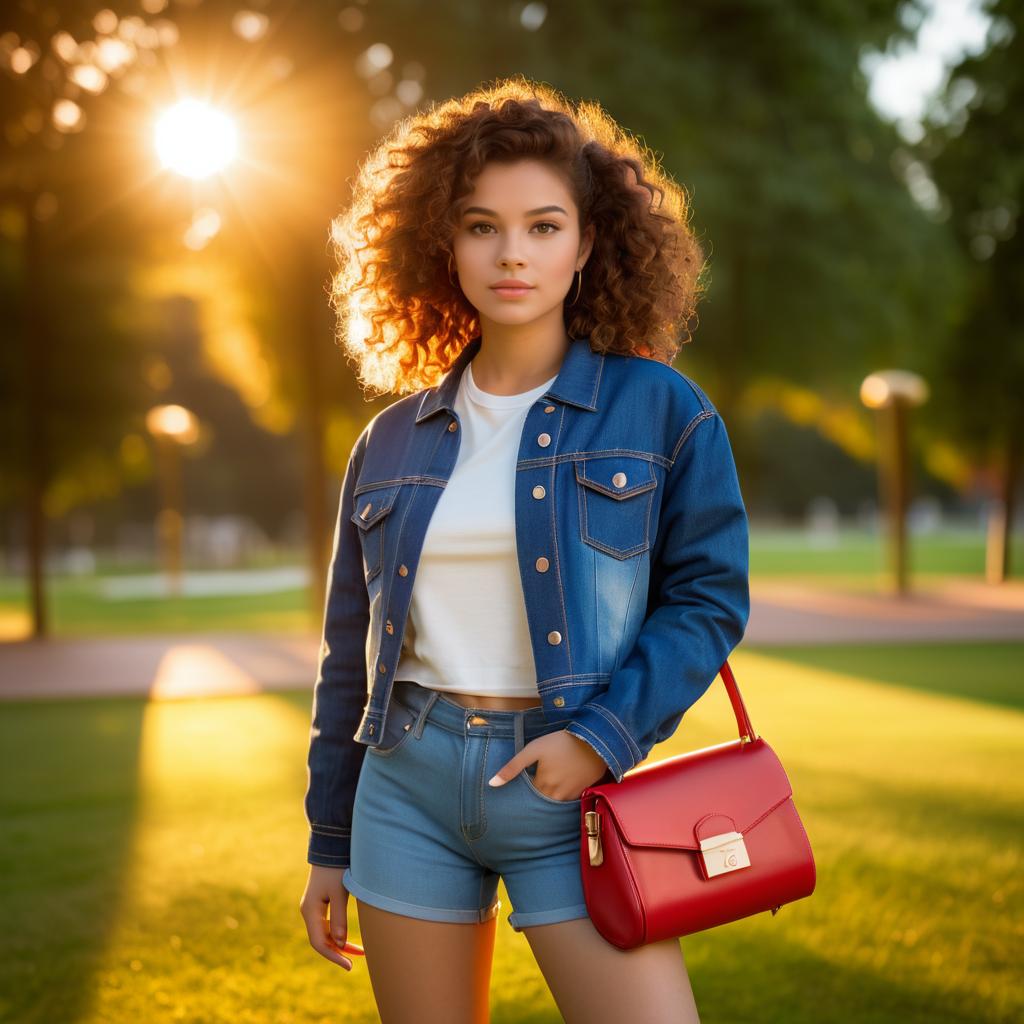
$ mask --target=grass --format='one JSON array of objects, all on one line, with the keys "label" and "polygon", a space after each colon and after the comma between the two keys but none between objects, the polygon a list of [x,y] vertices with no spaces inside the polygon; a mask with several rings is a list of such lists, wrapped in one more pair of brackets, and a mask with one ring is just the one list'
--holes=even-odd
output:
[{"label": "grass", "polygon": [[[247,1024],[377,1021],[364,960],[349,975],[317,956],[307,944],[297,908],[306,874],[302,810],[310,694],[293,693],[163,702],[122,699],[7,703],[0,718],[0,895],[6,926],[0,933],[0,1017],[28,1024],[162,1021]],[[1024,1015],[1024,996],[1015,976],[1024,923],[1020,843],[1024,786],[1019,770],[1024,744],[1019,671],[1024,645],[931,645],[740,650],[730,659],[756,729],[775,747],[787,768],[818,864],[817,890],[807,900],[681,940],[704,1023],[825,1024],[829,1022],[1008,1022]],[[560,1019],[527,945],[506,923],[510,907],[504,886],[492,985],[494,1022],[556,1022]],[[688,714],[674,737],[651,752],[654,759],[735,736],[724,688],[718,683]],[[349,927],[359,940],[353,903]]]},{"label": "grass", "polygon": [[[81,577],[58,575],[47,578],[47,594],[53,635],[67,637],[135,633],[236,631],[304,631],[320,629],[320,611],[303,588],[266,593],[178,598],[139,598],[115,601],[103,595],[103,582],[130,574],[103,566],[98,575]],[[753,579],[803,579],[816,585],[866,591],[877,590],[885,580],[883,547],[878,537],[865,531],[843,530],[835,546],[815,546],[802,531],[753,530],[751,540],[751,574]],[[984,569],[984,546],[981,534],[946,532],[913,537],[910,563],[913,583],[923,589],[945,576],[971,576],[982,580]],[[8,576],[0,579],[0,641],[27,637],[30,628],[28,591],[25,580]],[[1024,544],[1018,539],[1014,549],[1013,575],[1018,580],[1024,573]]]}]

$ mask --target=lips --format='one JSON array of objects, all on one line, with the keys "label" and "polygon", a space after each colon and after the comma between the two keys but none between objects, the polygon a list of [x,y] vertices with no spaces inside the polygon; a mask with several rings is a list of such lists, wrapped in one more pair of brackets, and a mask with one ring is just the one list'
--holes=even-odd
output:
[{"label": "lips", "polygon": [[517,298],[525,295],[534,287],[515,279],[508,279],[490,287],[496,294],[504,298]]}]

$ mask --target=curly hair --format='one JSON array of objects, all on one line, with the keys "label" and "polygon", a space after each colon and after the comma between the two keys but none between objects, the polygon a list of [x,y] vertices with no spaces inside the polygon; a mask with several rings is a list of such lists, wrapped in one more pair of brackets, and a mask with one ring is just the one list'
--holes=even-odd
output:
[{"label": "curly hair", "polygon": [[330,241],[339,267],[329,281],[330,304],[337,314],[336,341],[356,366],[361,385],[387,393],[406,393],[435,385],[480,328],[477,312],[448,274],[459,200],[472,192],[474,180],[490,161],[542,160],[563,176],[579,209],[581,233],[591,223],[597,231],[578,300],[562,308],[569,337],[589,336],[592,350],[643,356],[671,363],[690,334],[705,265],[703,250],[688,225],[688,194],[661,169],[653,154],[592,101],[572,105],[560,92],[517,75],[497,81],[398,121],[358,169],[351,203],[331,224]]}]

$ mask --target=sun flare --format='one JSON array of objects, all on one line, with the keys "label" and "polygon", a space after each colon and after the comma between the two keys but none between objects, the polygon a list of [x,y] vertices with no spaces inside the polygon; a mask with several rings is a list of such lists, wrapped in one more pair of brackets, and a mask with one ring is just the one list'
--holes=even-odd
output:
[{"label": "sun flare", "polygon": [[206,103],[195,99],[187,99],[179,102],[161,114],[156,123],[155,140],[157,153],[163,166],[187,177],[196,179],[205,178],[224,169],[234,158],[237,152],[237,128],[231,117]]}]

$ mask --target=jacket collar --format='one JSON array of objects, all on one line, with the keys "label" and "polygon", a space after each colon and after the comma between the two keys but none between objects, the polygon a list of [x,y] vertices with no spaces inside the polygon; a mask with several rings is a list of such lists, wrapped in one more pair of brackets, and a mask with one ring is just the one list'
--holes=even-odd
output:
[{"label": "jacket collar", "polygon": [[[556,379],[543,396],[557,399],[590,411],[597,411],[597,398],[605,355],[591,351],[588,336],[571,339]],[[417,424],[443,409],[453,411],[462,372],[481,348],[482,340],[478,334],[462,350],[439,384],[425,391],[416,418]]]}]

